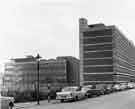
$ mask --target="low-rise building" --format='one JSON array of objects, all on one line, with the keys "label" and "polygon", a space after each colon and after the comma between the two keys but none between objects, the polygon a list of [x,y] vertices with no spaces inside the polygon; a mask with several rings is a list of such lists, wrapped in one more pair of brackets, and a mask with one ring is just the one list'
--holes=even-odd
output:
[{"label": "low-rise building", "polygon": [[[45,92],[48,84],[52,85],[50,86],[55,88],[58,87],[62,87],[66,85],[79,85],[79,60],[73,57],[69,56],[64,56],[66,57],[58,57],[55,59],[51,59],[47,60],[43,59],[40,59],[39,64],[39,79],[40,91]],[[38,81],[37,74],[38,76],[37,69],[37,63],[36,59],[32,56],[30,56],[23,58],[19,58],[11,59],[10,62],[6,63],[5,66],[5,70],[3,80],[3,82],[6,92],[17,92],[32,91],[36,91],[37,85],[37,79]]]}]

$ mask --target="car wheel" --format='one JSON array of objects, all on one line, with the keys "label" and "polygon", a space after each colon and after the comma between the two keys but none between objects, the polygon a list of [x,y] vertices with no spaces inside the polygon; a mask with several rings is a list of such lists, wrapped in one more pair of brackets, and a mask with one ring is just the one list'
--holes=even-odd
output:
[{"label": "car wheel", "polygon": [[64,101],[64,99],[63,99],[60,100],[62,104]]},{"label": "car wheel", "polygon": [[77,95],[75,98],[75,101],[78,101],[79,99]]},{"label": "car wheel", "polygon": [[90,96],[92,95],[88,94],[88,98],[92,97]]},{"label": "car wheel", "polygon": [[74,98],[70,101],[75,102],[76,100],[76,98]]},{"label": "car wheel", "polygon": [[86,99],[87,97],[88,99],[88,93],[87,93],[84,95]]}]

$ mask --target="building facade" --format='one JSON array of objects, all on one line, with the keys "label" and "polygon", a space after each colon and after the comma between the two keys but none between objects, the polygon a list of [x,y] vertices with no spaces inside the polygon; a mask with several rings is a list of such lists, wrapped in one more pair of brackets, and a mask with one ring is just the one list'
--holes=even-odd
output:
[{"label": "building facade", "polygon": [[106,26],[103,24],[98,24],[88,25],[87,20],[88,19],[82,18],[80,19],[79,20],[79,28],[80,48],[80,80],[81,84],[101,83],[124,83],[132,81],[135,81],[135,48],[133,44],[114,26]]},{"label": "building facade", "polygon": [[68,72],[67,75],[67,83],[70,85],[78,85],[79,87],[80,83],[80,78],[79,69],[79,65],[80,61],[74,57],[70,56],[64,56],[60,57],[57,57],[57,60],[66,60],[67,68],[66,67],[66,72]]},{"label": "building facade", "polygon": [[[50,84],[52,88],[53,87],[62,87],[71,83],[71,79],[74,79],[74,81],[72,81],[74,85],[79,84],[79,80],[78,82],[76,78],[76,74],[78,77],[79,73],[79,68],[79,63],[78,59],[72,57],[68,57],[67,56],[67,60],[66,57],[59,57],[55,59],[44,60],[46,59],[41,59],[39,62],[39,77],[40,91],[42,91],[42,92],[46,90],[48,84]],[[5,64],[5,69],[3,81],[4,87],[5,87],[7,91],[12,92],[17,91],[21,92],[28,91],[32,91],[36,90],[37,86],[37,62],[35,58],[31,56],[32,57],[28,56],[30,57],[22,58],[11,59],[11,61]],[[76,65],[74,67],[78,68],[78,69],[74,70],[72,64],[74,64]],[[72,58],[74,59],[73,60],[77,60],[75,62],[73,61],[72,60]],[[71,78],[70,80],[70,76],[74,78]],[[71,64],[68,63],[73,63]],[[71,58],[71,60],[69,59]],[[77,74],[75,73],[77,72]],[[77,64],[77,67],[76,66]],[[72,76],[73,75],[75,76]]]}]

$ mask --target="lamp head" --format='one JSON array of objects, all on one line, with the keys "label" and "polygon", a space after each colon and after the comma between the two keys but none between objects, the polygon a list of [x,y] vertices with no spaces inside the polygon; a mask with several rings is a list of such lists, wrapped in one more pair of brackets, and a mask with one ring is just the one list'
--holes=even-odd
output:
[{"label": "lamp head", "polygon": [[34,58],[38,59],[42,58],[38,53],[37,56]]}]

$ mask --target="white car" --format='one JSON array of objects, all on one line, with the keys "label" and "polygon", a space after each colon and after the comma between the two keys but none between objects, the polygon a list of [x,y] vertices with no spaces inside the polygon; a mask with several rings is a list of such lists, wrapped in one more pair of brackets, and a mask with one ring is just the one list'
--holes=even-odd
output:
[{"label": "white car", "polygon": [[57,92],[56,95],[56,99],[61,101],[62,102],[66,100],[75,100],[75,101],[83,98],[84,96],[85,98],[85,94],[82,90],[81,92],[81,87],[75,86],[68,86],[70,87],[66,87],[61,90],[61,92]]},{"label": "white car", "polygon": [[125,84],[120,84],[120,87],[121,91],[127,89],[127,85]]},{"label": "white car", "polygon": [[130,89],[133,89],[135,86],[135,84],[133,83],[128,83],[128,86],[126,86]]},{"label": "white car", "polygon": [[85,95],[85,97],[89,97],[89,93],[88,93],[90,89],[91,91],[91,87],[88,87],[84,86],[84,88],[83,86],[81,90]]},{"label": "white car", "polygon": [[116,91],[120,91],[121,90],[120,85],[121,84],[116,84],[113,86],[113,90]]}]

